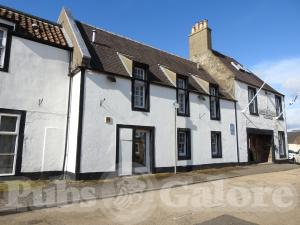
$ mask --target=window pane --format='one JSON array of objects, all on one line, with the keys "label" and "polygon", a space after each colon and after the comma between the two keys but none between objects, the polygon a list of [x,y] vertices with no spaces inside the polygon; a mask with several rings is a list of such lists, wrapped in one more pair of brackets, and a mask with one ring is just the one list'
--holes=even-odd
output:
[{"label": "window pane", "polygon": [[7,153],[12,153],[12,155],[15,151],[16,136],[14,135],[0,135],[0,154]]},{"label": "window pane", "polygon": [[178,88],[185,89],[186,89],[186,81],[184,79],[180,79],[180,77],[177,81],[177,84]]},{"label": "window pane", "polygon": [[184,90],[178,90],[178,96],[179,112],[181,113],[185,113],[186,109],[185,111],[186,107],[185,107],[186,105],[186,99],[185,101],[186,97],[185,92]]},{"label": "window pane", "polygon": [[178,156],[186,156],[186,134],[183,132],[179,132],[178,135]]},{"label": "window pane", "polygon": [[11,174],[13,171],[14,155],[0,155],[0,174]]},{"label": "window pane", "polygon": [[145,70],[142,68],[138,67],[134,67],[134,77],[139,79],[143,79],[144,81],[145,77]]},{"label": "window pane", "polygon": [[16,128],[17,121],[17,117],[7,116],[1,116],[0,125],[0,131],[4,131],[15,132]]},{"label": "window pane", "polygon": [[143,82],[139,81],[135,81],[134,88],[134,106],[139,107],[144,107],[145,105],[145,91],[146,87],[144,86],[147,85]]}]

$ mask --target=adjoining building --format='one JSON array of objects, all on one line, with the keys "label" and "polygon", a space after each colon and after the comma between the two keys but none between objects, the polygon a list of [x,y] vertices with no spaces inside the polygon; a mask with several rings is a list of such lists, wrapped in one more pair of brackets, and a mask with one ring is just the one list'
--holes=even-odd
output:
[{"label": "adjoining building", "polygon": [[59,24],[2,6],[0,6],[0,122],[0,176],[33,176],[55,171],[61,172],[63,168],[66,137],[67,116],[68,112],[69,73],[70,49],[64,34],[63,28]]}]

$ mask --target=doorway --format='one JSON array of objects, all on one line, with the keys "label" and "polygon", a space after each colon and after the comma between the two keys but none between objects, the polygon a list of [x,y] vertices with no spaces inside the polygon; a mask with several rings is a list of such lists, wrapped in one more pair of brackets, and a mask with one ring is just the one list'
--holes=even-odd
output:
[{"label": "doorway", "polygon": [[117,125],[117,159],[116,157],[117,172],[119,176],[126,176],[134,174],[139,174],[152,173],[154,165],[154,127],[137,126],[121,125]]},{"label": "doorway", "polygon": [[273,148],[273,131],[266,130],[252,129],[248,128],[247,130],[248,154],[248,162],[251,163],[258,163],[273,162],[274,157]]}]

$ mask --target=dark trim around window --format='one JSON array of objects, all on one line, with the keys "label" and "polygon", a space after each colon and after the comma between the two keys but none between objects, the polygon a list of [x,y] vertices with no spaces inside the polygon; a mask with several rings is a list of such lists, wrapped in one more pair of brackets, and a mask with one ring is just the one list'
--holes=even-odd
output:
[{"label": "dark trim around window", "polygon": [[[149,69],[148,65],[137,62],[134,61],[133,63],[132,70],[132,74],[133,72],[134,71],[134,67],[139,67],[144,69],[145,71],[145,78],[144,80],[140,79],[134,77],[134,75],[133,73],[132,75],[131,95],[131,99],[132,111],[139,111],[146,112],[150,112],[150,84],[149,73]],[[134,86],[136,81],[146,82],[145,99],[145,104],[144,108],[142,108],[134,106]]]},{"label": "dark trim around window", "polygon": [[18,114],[22,117],[20,119],[19,134],[18,143],[16,156],[15,171],[15,176],[21,176],[22,159],[23,153],[23,144],[25,127],[26,115],[26,111],[20,110],[8,109],[0,108],[0,113],[14,114]]},{"label": "dark trim around window", "polygon": [[179,152],[177,152],[178,156],[178,160],[190,160],[191,158],[191,130],[188,128],[177,128],[177,151],[179,151],[178,146],[179,142],[178,141],[178,133],[180,132],[184,132],[186,136],[186,144],[185,142],[186,146],[186,156],[179,156]]},{"label": "dark trim around window", "polygon": [[[217,131],[211,131],[211,154],[212,158],[222,158],[222,136],[221,132]],[[219,143],[218,148],[218,152],[215,156],[213,153],[212,148],[212,137],[213,135],[217,135],[218,141]]]},{"label": "dark trim around window", "polygon": [[[278,149],[280,158],[286,158],[286,141],[285,132],[283,131],[278,131]],[[280,151],[279,138],[281,134],[283,136],[283,140],[282,140],[283,142],[284,154],[280,154]]]},{"label": "dark trim around window", "polygon": [[[278,115],[281,114],[281,116],[277,119],[280,120],[284,120],[283,114],[282,111],[283,113],[282,101],[282,97],[278,95],[275,95],[275,104],[276,116],[280,116]],[[277,114],[277,100],[279,100],[280,113],[279,114]]]},{"label": "dark trim around window", "polygon": [[[256,96],[252,103],[249,105],[249,111],[250,115],[259,116],[258,109],[258,100],[257,96]],[[249,99],[249,96],[250,90],[254,91],[255,96],[257,93],[257,92],[256,88],[248,86],[248,104],[250,103],[251,99]],[[257,112],[253,112],[252,108],[251,108],[251,104],[254,104],[255,104],[255,105]]]},{"label": "dark trim around window", "polygon": [[[185,112],[183,113],[179,112],[179,109],[177,109],[177,115],[179,116],[190,117],[190,104],[189,97],[188,82],[188,78],[184,76],[176,74],[176,101],[179,105],[178,98],[179,90],[184,90],[185,92]],[[178,79],[182,79],[185,80],[186,87],[184,89],[180,88],[178,88]]]},{"label": "dark trim around window", "polygon": [[[209,98],[210,102],[210,119],[213,120],[221,120],[220,105],[219,88],[219,86],[215,84],[210,84],[209,86],[210,94]],[[213,116],[212,113],[212,98],[215,98],[216,102],[216,116]],[[214,94],[213,96],[211,91],[213,87],[214,88],[216,92],[215,96]]]},{"label": "dark trim around window", "polygon": [[8,72],[9,68],[10,55],[11,49],[11,45],[12,37],[13,27],[6,24],[0,23],[0,27],[7,29],[7,38],[6,42],[5,51],[4,64],[2,68],[0,68],[0,71],[4,72]]}]

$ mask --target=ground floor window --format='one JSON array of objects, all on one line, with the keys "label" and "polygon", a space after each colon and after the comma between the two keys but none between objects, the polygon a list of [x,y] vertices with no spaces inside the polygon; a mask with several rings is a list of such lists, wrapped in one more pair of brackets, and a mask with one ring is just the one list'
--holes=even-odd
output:
[{"label": "ground floor window", "polygon": [[13,114],[0,113],[0,175],[13,175],[15,171],[15,166],[18,141],[19,134],[20,116],[21,115]]},{"label": "ground floor window", "polygon": [[221,132],[212,131],[211,134],[211,150],[212,158],[222,158],[222,151],[221,136]]},{"label": "ground floor window", "polygon": [[285,133],[283,131],[279,131],[278,134],[279,151],[279,154],[281,158],[287,157],[286,156],[286,150],[285,137]]},{"label": "ground floor window", "polygon": [[177,132],[177,136],[178,154],[178,160],[186,160],[191,159],[191,140],[190,129],[188,129],[178,128]]}]

